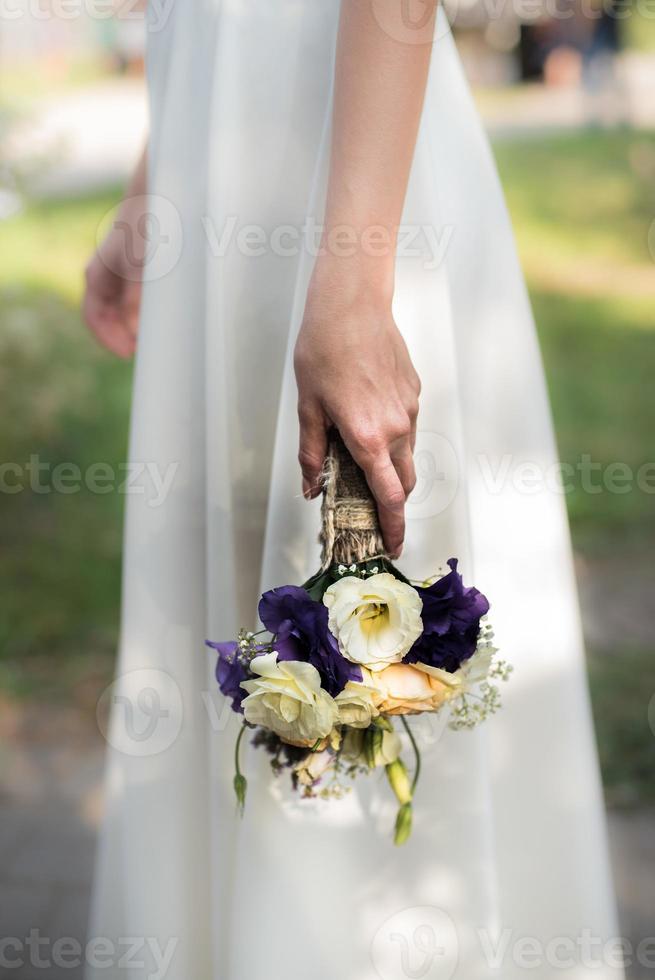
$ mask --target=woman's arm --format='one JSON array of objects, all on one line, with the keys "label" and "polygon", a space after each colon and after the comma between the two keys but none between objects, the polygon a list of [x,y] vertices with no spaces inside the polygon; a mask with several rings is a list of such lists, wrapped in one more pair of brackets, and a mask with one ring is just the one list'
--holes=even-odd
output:
[{"label": "woman's arm", "polygon": [[416,480],[412,460],[420,384],[391,313],[396,238],[412,161],[429,68],[436,1],[424,0],[429,12],[412,44],[403,43],[388,34],[375,17],[375,3],[382,9],[383,0],[342,0],[336,61],[334,118],[325,224],[321,250],[308,291],[305,313],[295,350],[295,365],[299,394],[300,440],[299,458],[303,476],[303,490],[308,497],[317,495],[329,426],[336,425],[355,460],[362,466],[377,503],[385,542],[390,554],[399,554],[404,535],[404,503]]},{"label": "woman's arm", "polygon": [[91,259],[85,271],[86,283],[82,307],[83,316],[88,326],[99,342],[118,356],[127,358],[135,352],[141,294],[142,270],[146,244],[143,233],[138,230],[138,220],[145,212],[147,152],[144,148],[110,231]]}]

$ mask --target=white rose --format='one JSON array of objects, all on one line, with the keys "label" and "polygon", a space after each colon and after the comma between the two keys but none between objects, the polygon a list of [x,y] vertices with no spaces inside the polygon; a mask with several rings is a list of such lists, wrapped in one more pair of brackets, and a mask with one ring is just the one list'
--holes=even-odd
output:
[{"label": "white rose", "polygon": [[338,711],[334,700],[321,686],[320,676],[314,665],[296,661],[277,661],[276,652],[255,657],[251,663],[252,671],[260,676],[244,682],[240,685],[249,693],[242,703],[246,720],[254,725],[260,725],[273,731],[286,743],[301,746],[312,746],[316,741],[329,735],[338,721]]},{"label": "white rose", "polygon": [[402,660],[422,632],[423,627],[421,617],[422,601],[416,590],[388,573],[380,573],[364,579],[354,576],[346,576],[331,585],[324,594],[323,601],[329,611],[329,629],[336,638],[342,655],[347,659],[375,671]]},{"label": "white rose", "polygon": [[383,697],[371,683],[366,683],[367,673],[364,668],[363,672],[364,676],[363,682],[349,681],[341,692],[336,696],[335,700],[339,713],[339,719],[342,724],[355,728],[368,728],[373,718],[379,715],[378,706]]}]

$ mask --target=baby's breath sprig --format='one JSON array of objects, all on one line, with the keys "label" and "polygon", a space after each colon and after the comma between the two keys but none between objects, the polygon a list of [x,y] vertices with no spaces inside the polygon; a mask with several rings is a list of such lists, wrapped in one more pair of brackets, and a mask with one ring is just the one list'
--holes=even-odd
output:
[{"label": "baby's breath sprig", "polygon": [[500,706],[499,692],[496,688],[485,684],[486,690],[479,697],[470,694],[460,696],[454,703],[452,710],[452,719],[449,723],[449,728],[454,731],[471,730],[484,721],[489,715],[494,713]]},{"label": "baby's breath sprig", "polygon": [[324,786],[320,787],[317,794],[323,799],[341,799],[352,791],[352,786],[345,785],[341,778],[345,773],[346,768],[341,759],[338,752],[331,766],[331,777],[328,783]]},{"label": "baby's breath sprig", "polygon": [[367,775],[370,771],[369,766],[353,761],[346,761],[338,751],[331,766],[331,777],[329,782],[318,790],[317,795],[324,799],[341,799],[352,791],[352,786],[345,784],[344,780],[353,780],[359,775]]},{"label": "baby's breath sprig", "polygon": [[263,630],[254,632],[240,628],[237,639],[237,646],[235,655],[235,659],[245,666],[249,666],[251,662],[255,657],[272,651],[273,647],[272,641],[264,642],[260,642],[257,638],[267,631]]},{"label": "baby's breath sprig", "polygon": [[502,660],[494,660],[491,665],[488,676],[504,682],[508,681],[510,676],[514,669],[512,664]]},{"label": "baby's breath sprig", "polygon": [[[498,686],[486,680],[479,684],[477,694],[470,692],[461,695],[454,700],[451,710],[453,719],[449,722],[449,728],[456,731],[463,730],[471,730],[497,712],[502,706],[501,696]],[[513,668],[510,664],[503,661],[493,662],[487,676],[504,682],[508,680]]]},{"label": "baby's breath sprig", "polygon": [[375,565],[368,567],[364,565],[354,563],[348,566],[340,563],[337,567],[337,572],[339,576],[350,575],[355,575],[364,579],[367,576],[377,575],[379,572],[379,567]]}]

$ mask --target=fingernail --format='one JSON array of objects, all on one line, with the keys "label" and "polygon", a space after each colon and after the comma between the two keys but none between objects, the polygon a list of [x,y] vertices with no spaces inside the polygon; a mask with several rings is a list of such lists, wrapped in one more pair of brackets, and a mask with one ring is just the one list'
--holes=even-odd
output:
[{"label": "fingernail", "polygon": [[311,499],[311,486],[308,480],[303,477],[302,484],[302,490],[303,496],[307,499]]}]

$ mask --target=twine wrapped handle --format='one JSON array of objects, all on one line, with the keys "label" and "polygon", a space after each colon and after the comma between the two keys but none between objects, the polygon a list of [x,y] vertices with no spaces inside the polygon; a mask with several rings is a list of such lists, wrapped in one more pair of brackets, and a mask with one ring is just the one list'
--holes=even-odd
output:
[{"label": "twine wrapped handle", "polygon": [[333,429],[330,433],[326,460],[324,468],[324,483],[320,540],[322,545],[322,571],[334,563],[347,565],[386,555],[376,504],[362,470],[354,461],[337,430]]}]

